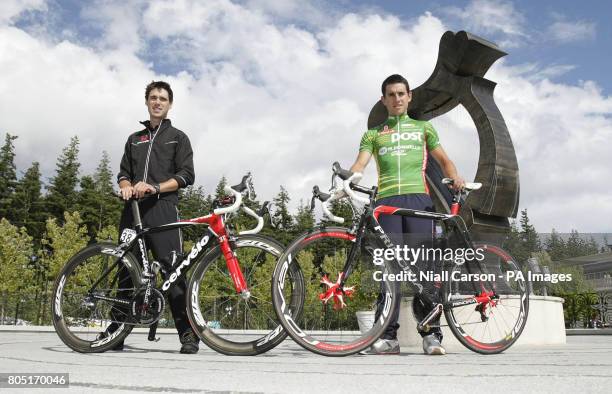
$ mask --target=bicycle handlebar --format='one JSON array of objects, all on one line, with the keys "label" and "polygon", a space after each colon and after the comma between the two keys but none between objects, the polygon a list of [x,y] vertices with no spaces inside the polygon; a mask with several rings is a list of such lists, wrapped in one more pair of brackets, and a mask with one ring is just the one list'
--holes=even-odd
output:
[{"label": "bicycle handlebar", "polygon": [[348,178],[343,182],[343,188],[346,193],[350,199],[366,204],[370,203],[370,199],[365,197],[359,196],[354,192],[352,186],[357,184],[363,176],[363,174],[359,172],[355,172]]},{"label": "bicycle handlebar", "polygon": [[251,209],[248,207],[244,206],[243,205],[242,210],[250,216],[258,220],[258,223],[256,227],[250,230],[246,230],[239,232],[239,235],[256,234],[262,229],[264,224],[264,220],[262,216],[259,215]]},{"label": "bicycle handlebar", "polygon": [[[353,172],[342,168],[338,162],[334,162],[332,166],[333,175],[332,180],[332,187],[331,194],[321,192],[318,186],[313,186],[313,196],[311,202],[311,209],[314,209],[315,199],[319,199],[322,203],[322,208],[326,217],[335,222],[340,223],[344,223],[344,219],[333,214],[330,209],[330,203],[343,197],[348,196],[352,203],[358,202],[364,204],[370,204],[372,199],[375,195],[377,188],[369,189],[362,187],[357,184],[364,175],[359,172]],[[342,188],[335,188],[334,183],[334,179],[336,176],[342,179]],[[363,197],[356,194],[355,191],[369,195],[369,198]]]},{"label": "bicycle handlebar", "polygon": [[313,197],[311,203],[311,208],[314,208],[314,203],[315,199],[319,199],[322,203],[322,208],[325,216],[331,220],[338,223],[344,223],[344,218],[336,216],[330,211],[329,204],[333,201],[341,198],[345,195],[342,190],[333,190],[331,194],[321,192],[318,186],[313,186]]},{"label": "bicycle handlebar", "polygon": [[217,208],[213,210],[214,214],[221,215],[227,213],[231,213],[237,211],[242,203],[242,196],[240,192],[238,192],[231,187],[226,185],[224,188],[224,192],[228,194],[233,195],[235,199],[234,203],[230,206],[221,208]]},{"label": "bicycle handlebar", "polygon": [[252,192],[248,181],[253,177],[249,171],[242,179],[240,184],[229,187],[230,186],[224,186],[224,191],[234,197],[235,199],[234,203],[228,207],[218,208],[214,210],[214,214],[219,215],[236,212],[241,209],[248,215],[256,219],[258,224],[252,229],[239,232],[240,235],[255,234],[260,232],[264,225],[264,220],[263,216],[266,212],[269,214],[268,206],[269,204],[269,200],[264,202],[259,212],[255,212],[249,207],[242,205],[242,192],[248,190],[249,196]]},{"label": "bicycle handlebar", "polygon": [[345,181],[349,179],[353,174],[350,170],[346,170],[342,168],[338,162],[334,162],[332,166],[332,169],[335,175],[339,176],[341,179]]},{"label": "bicycle handlebar", "polygon": [[[330,198],[322,203],[321,206],[323,209],[323,213],[332,221],[340,224],[344,223],[344,219],[339,216],[334,215],[329,208],[329,203],[335,200],[342,198],[341,196],[337,197],[338,193],[334,192]],[[342,190],[339,191],[342,192]]]}]

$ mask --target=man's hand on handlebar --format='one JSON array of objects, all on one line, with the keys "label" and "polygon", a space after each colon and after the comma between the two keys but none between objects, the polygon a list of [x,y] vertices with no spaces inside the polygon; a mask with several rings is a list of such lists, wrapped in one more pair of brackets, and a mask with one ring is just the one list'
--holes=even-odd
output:
[{"label": "man's hand on handlebar", "polygon": [[[140,181],[134,186],[133,187],[133,194],[131,194],[137,198],[143,198],[145,195],[150,194],[157,194],[157,190],[154,186],[144,182]],[[123,188],[122,190],[122,195],[123,193]],[[124,199],[126,199],[125,196]]]},{"label": "man's hand on handlebar", "polygon": [[455,191],[462,190],[465,186],[465,181],[461,176],[457,175],[455,177],[451,177],[452,180],[453,178],[453,182],[451,186]]},{"label": "man's hand on handlebar", "polygon": [[127,200],[131,199],[132,196],[135,195],[133,186],[130,184],[120,188],[120,190],[119,194],[122,199],[127,201]]}]

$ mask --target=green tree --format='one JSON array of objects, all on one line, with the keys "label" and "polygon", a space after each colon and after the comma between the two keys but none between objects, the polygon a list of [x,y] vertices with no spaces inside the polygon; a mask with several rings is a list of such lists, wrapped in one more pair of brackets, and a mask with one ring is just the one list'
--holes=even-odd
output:
[{"label": "green tree", "polygon": [[511,224],[510,231],[504,246],[517,261],[523,263],[537,252],[541,250],[541,246],[538,234],[534,227],[530,222],[527,213],[527,209],[521,210],[521,215],[519,220],[520,226],[520,230],[514,220]]},{"label": "green tree", "polygon": [[309,202],[304,203],[301,199],[297,211],[297,213],[294,217],[295,226],[294,227],[293,234],[296,235],[301,233],[305,231],[313,229],[315,224],[315,218],[312,210],[310,209]]},{"label": "green tree", "polygon": [[110,167],[110,160],[108,155],[104,150],[99,164],[93,176],[85,176],[81,178],[80,187],[77,200],[76,209],[80,211],[83,221],[87,227],[90,239],[94,239],[98,231],[107,226],[113,225],[117,226],[120,219],[122,205],[113,188],[113,176]]},{"label": "green tree", "polygon": [[73,136],[68,146],[64,148],[62,154],[58,159],[56,165],[56,175],[52,178],[48,187],[48,194],[46,200],[48,207],[48,212],[62,223],[64,219],[64,212],[73,210],[78,196],[76,189],[80,164],[78,160],[79,146],[79,140],[77,136]]},{"label": "green tree", "polygon": [[25,226],[28,232],[33,238],[35,243],[39,245],[45,226],[45,215],[43,202],[41,194],[41,176],[38,162],[33,162],[31,166],[17,183],[11,203],[12,215],[14,224],[20,226]]},{"label": "green tree", "polygon": [[550,256],[553,261],[559,261],[567,258],[567,250],[565,241],[561,237],[553,227],[550,236],[545,242],[545,250]]},{"label": "green tree", "polygon": [[98,202],[100,197],[95,189],[94,181],[91,176],[82,176],[80,183],[80,189],[77,196],[77,199],[75,208],[79,212],[83,222],[86,226],[89,239],[94,238],[99,226]]},{"label": "green tree", "polygon": [[515,259],[521,263],[525,263],[527,252],[525,247],[522,242],[521,237],[520,231],[515,220],[510,220],[510,229],[505,240],[503,244],[504,249],[508,251]]},{"label": "green tree", "polygon": [[222,176],[222,177],[219,182],[215,189],[214,195],[214,199],[219,199],[226,195],[224,189],[227,184],[227,180],[225,176]]},{"label": "green tree", "polygon": [[42,246],[40,252],[39,263],[42,270],[44,279],[41,283],[40,291],[42,295],[37,314],[37,322],[49,323],[47,315],[48,300],[50,295],[49,292],[53,282],[61,269],[69,259],[87,244],[87,229],[83,224],[78,211],[73,212],[65,212],[61,225],[56,218],[49,218],[46,223],[46,232],[41,242]]},{"label": "green tree", "polygon": [[118,243],[118,225],[110,225],[103,228],[97,232],[96,237],[96,242],[105,242]]},{"label": "green tree", "polygon": [[[184,219],[191,219],[209,214],[212,210],[212,205],[211,200],[207,200],[204,190],[202,186],[197,187],[189,186],[187,188],[179,190],[179,201],[178,205],[180,217]],[[206,226],[195,226],[193,227],[187,227],[183,229],[184,239],[192,240],[201,238],[206,231]],[[191,243],[185,247],[190,247]]]},{"label": "green tree", "polygon": [[288,205],[290,201],[290,197],[285,188],[281,184],[279,193],[273,198],[271,211],[272,215],[270,219],[275,224],[275,229],[273,236],[282,243],[286,245],[291,240],[294,227],[294,223],[293,218],[289,211]]},{"label": "green tree", "polygon": [[7,133],[5,136],[5,143],[0,149],[0,217],[11,217],[11,211],[10,206],[11,198],[14,192],[17,183],[16,172],[16,167],[14,163],[15,151],[13,141],[18,138]]},{"label": "green tree", "polygon": [[60,226],[55,218],[49,218],[46,223],[46,233],[42,243],[45,246],[52,252],[49,255],[44,257],[46,259],[49,272],[49,279],[53,280],[67,261],[75,254],[87,244],[87,231],[80,216],[79,212],[65,212],[63,222]]},{"label": "green tree", "polygon": [[186,188],[179,190],[179,201],[178,206],[180,214],[182,218],[193,218],[206,215],[210,212],[211,208],[210,204],[206,199],[206,195],[202,186],[194,187],[196,186],[189,186]]},{"label": "green tree", "polygon": [[538,261],[540,267],[548,266],[551,273],[571,275],[572,281],[560,281],[557,283],[547,283],[551,293],[556,295],[563,296],[569,294],[590,292],[592,289],[586,280],[581,266],[568,266],[552,260],[549,254],[545,251],[535,252],[534,256]]},{"label": "green tree", "polygon": [[282,231],[291,231],[293,224],[293,218],[289,212],[288,205],[290,201],[290,197],[288,193],[285,188],[281,184],[279,193],[275,196],[273,200],[275,211],[273,215],[273,219],[278,229]]},{"label": "green tree", "polygon": [[521,211],[520,223],[521,225],[521,239],[525,246],[525,248],[530,255],[541,250],[540,241],[536,230],[534,226],[530,223],[527,212],[527,208]]},{"label": "green tree", "polygon": [[28,235],[24,227],[18,228],[10,223],[4,218],[0,218],[0,294],[2,300],[0,304],[0,321],[4,321],[6,315],[9,302],[14,301],[18,303],[22,300],[19,292],[29,287],[32,282],[33,272],[30,268],[29,263],[33,254],[32,243],[32,237]]},{"label": "green tree", "polygon": [[594,254],[598,253],[598,249],[597,244],[591,236],[589,242],[582,238],[577,230],[572,230],[568,239],[566,243],[566,258],[569,258],[581,256]]},{"label": "green tree", "polygon": [[101,159],[93,176],[94,183],[94,187],[99,197],[96,208],[98,213],[97,231],[100,231],[103,227],[111,225],[118,225],[120,218],[123,204],[117,196],[114,187],[115,183],[110,164],[110,158],[107,152],[103,150]]}]

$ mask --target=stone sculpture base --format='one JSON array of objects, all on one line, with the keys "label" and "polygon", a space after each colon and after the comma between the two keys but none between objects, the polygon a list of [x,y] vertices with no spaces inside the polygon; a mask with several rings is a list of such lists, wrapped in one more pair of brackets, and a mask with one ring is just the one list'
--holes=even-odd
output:
[{"label": "stone sculpture base", "polygon": [[[541,296],[531,295],[529,301],[529,312],[526,325],[521,335],[513,347],[518,346],[557,345],[566,343],[566,338],[563,309],[563,299],[558,297]],[[416,329],[417,324],[412,312],[412,297],[404,297],[402,301],[399,320],[400,326],[398,337],[403,352],[422,352],[422,340]],[[444,338],[443,343],[447,350],[467,350],[454,336],[447,327],[442,327]],[[447,325],[444,315],[441,319],[441,325]]]}]

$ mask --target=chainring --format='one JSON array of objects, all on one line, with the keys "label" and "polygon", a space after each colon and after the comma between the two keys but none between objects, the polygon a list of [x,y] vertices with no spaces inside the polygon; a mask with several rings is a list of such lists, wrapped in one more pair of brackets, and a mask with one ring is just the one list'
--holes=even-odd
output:
[{"label": "chainring", "polygon": [[160,318],[165,306],[165,302],[163,294],[158,290],[152,287],[148,305],[144,305],[144,298],[146,289],[142,289],[138,290],[135,296],[134,296],[130,305],[130,317],[139,324],[148,325],[155,323]]}]

